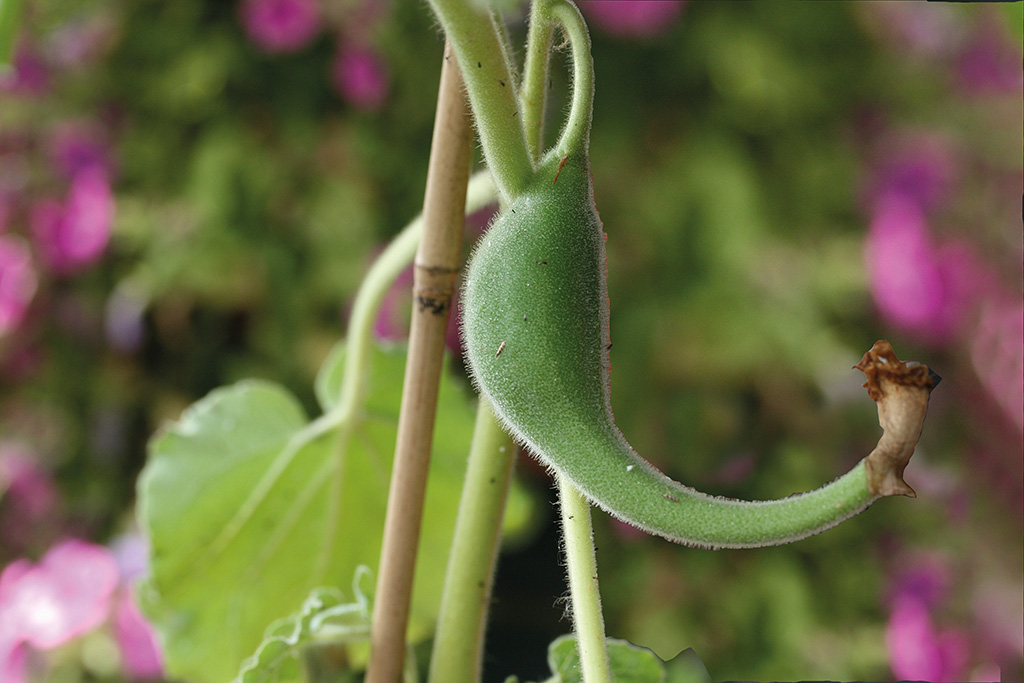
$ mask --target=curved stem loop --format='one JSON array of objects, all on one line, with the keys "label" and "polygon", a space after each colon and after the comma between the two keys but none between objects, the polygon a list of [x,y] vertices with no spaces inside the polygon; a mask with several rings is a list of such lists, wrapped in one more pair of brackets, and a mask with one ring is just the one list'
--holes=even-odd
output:
[{"label": "curved stem loop", "polygon": [[560,158],[568,153],[584,155],[588,153],[594,94],[594,71],[590,37],[580,10],[572,3],[565,0],[557,0],[551,4],[551,13],[567,33],[572,48],[573,70],[573,93],[569,115],[561,135],[552,152]]}]

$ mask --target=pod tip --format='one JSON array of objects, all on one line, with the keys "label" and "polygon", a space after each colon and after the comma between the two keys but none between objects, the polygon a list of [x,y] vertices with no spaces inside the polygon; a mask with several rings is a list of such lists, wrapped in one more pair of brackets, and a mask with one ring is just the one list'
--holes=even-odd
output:
[{"label": "pod tip", "polygon": [[903,495],[916,498],[916,492],[903,480],[903,473],[914,451],[922,430],[930,394],[941,378],[921,363],[900,361],[887,340],[878,340],[854,368],[863,371],[867,381],[863,385],[876,403],[883,434],[876,447],[866,459],[866,467],[869,491],[874,495],[883,496]]}]

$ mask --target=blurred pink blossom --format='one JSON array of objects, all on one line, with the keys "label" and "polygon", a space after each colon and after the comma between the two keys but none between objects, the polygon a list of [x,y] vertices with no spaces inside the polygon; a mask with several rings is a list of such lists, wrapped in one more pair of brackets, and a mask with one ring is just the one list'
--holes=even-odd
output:
[{"label": "blurred pink blossom", "polygon": [[91,166],[74,175],[65,206],[54,200],[43,200],[33,207],[31,220],[34,239],[50,267],[57,273],[67,273],[91,264],[101,256],[109,241],[115,209],[114,199],[106,172],[96,166]]},{"label": "blurred pink blossom", "polygon": [[119,574],[117,566],[107,548],[70,539],[51,549],[36,566],[26,560],[19,560],[7,566],[0,576],[0,671],[5,682],[18,683],[24,679],[26,662],[24,648],[28,646],[43,650],[55,648],[103,623],[108,617],[110,600],[118,584]]},{"label": "blurred pink blossom", "polygon": [[34,49],[21,45],[16,49],[13,61],[13,69],[0,71],[0,92],[7,92],[12,94],[32,97],[44,95],[48,90],[50,83],[50,70]]},{"label": "blurred pink blossom", "polygon": [[903,559],[908,568],[897,575],[889,592],[890,616],[886,631],[886,641],[894,677],[901,680],[948,681],[961,680],[966,670],[969,650],[966,636],[958,631],[950,630],[940,632],[935,625],[931,612],[943,603],[949,588],[950,576],[948,562],[941,556],[915,555]]},{"label": "blurred pink blossom", "polygon": [[1003,27],[990,22],[980,29],[959,57],[958,72],[959,80],[963,88],[969,92],[977,94],[992,94],[1018,92],[1024,87],[1024,69],[1021,51],[1007,39],[1007,33]]},{"label": "blurred pink blossom", "polygon": [[894,576],[887,598],[892,603],[910,599],[919,602],[927,608],[933,608],[939,605],[945,598],[950,586],[950,570],[947,561],[939,555],[923,554],[915,554],[908,558],[900,558],[906,566]]},{"label": "blurred pink blossom", "polygon": [[0,190],[0,234],[2,234],[6,231],[11,219],[13,212],[13,198],[8,195],[9,194]]},{"label": "blurred pink blossom", "polygon": [[861,3],[860,5],[881,34],[891,42],[895,48],[914,56],[932,59],[940,58],[954,51],[962,40],[962,21],[953,9],[938,3],[893,2]]},{"label": "blurred pink blossom", "polygon": [[402,272],[390,288],[380,306],[374,325],[374,331],[377,339],[383,341],[398,341],[403,339],[408,335],[409,327],[409,314],[407,306],[403,307],[400,303],[411,300],[411,290],[413,279],[413,270],[411,266]]},{"label": "blurred pink blossom", "polygon": [[338,93],[349,103],[359,109],[366,111],[376,111],[382,107],[390,90],[390,78],[386,66],[372,49],[360,47],[343,47],[339,48],[335,57],[332,73],[333,83]]},{"label": "blurred pink blossom", "polygon": [[894,323],[931,341],[944,341],[962,320],[964,313],[964,288],[968,286],[970,265],[957,260],[962,256],[960,251],[939,252],[929,235],[922,209],[915,203],[900,196],[893,196],[879,202],[865,242],[865,255],[872,293],[882,315]]},{"label": "blurred pink blossom", "polygon": [[27,245],[17,237],[0,234],[0,337],[4,336],[18,327],[24,318],[37,287],[38,280]]},{"label": "blurred pink blossom", "polygon": [[42,529],[56,526],[54,517],[59,503],[58,491],[49,473],[37,464],[29,452],[14,442],[0,440],[0,538],[3,542],[5,551],[14,553],[21,552],[34,541],[38,544]]},{"label": "blurred pink blossom", "polygon": [[622,38],[646,38],[658,36],[668,31],[681,14],[685,4],[685,0],[581,0],[579,5],[583,13],[594,26],[609,34]]},{"label": "blurred pink blossom", "polygon": [[62,646],[77,637],[108,622],[118,645],[124,674],[129,680],[151,680],[161,678],[163,670],[162,658],[152,629],[139,612],[131,595],[133,576],[144,569],[145,542],[137,534],[123,537],[113,552],[104,547],[76,540],[66,541],[52,548],[37,566],[23,559],[10,564],[0,576],[0,682],[21,683],[27,679],[28,649],[49,650]]},{"label": "blurred pink blossom", "polygon": [[874,171],[868,198],[870,205],[874,206],[896,195],[914,203],[926,212],[939,208],[948,195],[954,180],[955,167],[953,155],[946,142],[940,139],[919,136],[912,139],[885,140],[879,145],[885,147],[885,158]]},{"label": "blurred pink blossom", "polygon": [[142,680],[152,680],[161,678],[163,673],[162,657],[154,634],[150,626],[139,611],[129,590],[122,590],[117,600],[114,615],[114,631],[121,655],[123,671],[128,678],[135,681]]},{"label": "blurred pink blossom", "polygon": [[940,682],[964,680],[968,651],[968,640],[962,633],[954,630],[939,632],[934,624],[927,605],[922,601],[912,597],[899,597],[893,606],[886,631],[886,642],[893,674],[896,679]]},{"label": "blurred pink blossom", "polygon": [[242,21],[251,40],[260,48],[269,53],[286,53],[295,52],[307,46],[315,37],[319,31],[321,18],[318,0],[244,0],[241,6]]},{"label": "blurred pink blossom", "polygon": [[121,652],[122,668],[127,677],[133,680],[150,680],[162,677],[163,665],[161,652],[152,628],[140,612],[132,594],[135,583],[148,572],[149,544],[145,537],[136,530],[118,537],[110,543],[110,550],[119,567],[122,584],[115,602],[113,621],[114,634]]},{"label": "blurred pink blossom", "polygon": [[92,14],[87,17],[76,17],[59,26],[47,36],[45,50],[50,62],[57,68],[66,69],[79,69],[95,64],[103,55],[116,38],[113,18],[102,14]]},{"label": "blurred pink blossom", "polygon": [[1009,420],[1020,430],[1024,430],[1024,303],[1019,296],[1004,294],[985,301],[971,341],[971,357],[976,372],[983,385],[1000,406]]},{"label": "blurred pink blossom", "polygon": [[113,172],[113,164],[108,147],[100,139],[100,134],[92,129],[88,124],[73,123],[64,125],[56,130],[49,141],[49,154],[55,167],[68,178],[73,178],[80,173],[94,167],[109,175]]}]

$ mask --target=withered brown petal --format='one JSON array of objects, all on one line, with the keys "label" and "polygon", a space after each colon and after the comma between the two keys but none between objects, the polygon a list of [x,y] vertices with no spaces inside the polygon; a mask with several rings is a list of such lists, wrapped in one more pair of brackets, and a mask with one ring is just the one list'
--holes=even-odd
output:
[{"label": "withered brown petal", "polygon": [[869,396],[876,402],[883,434],[874,450],[866,457],[866,469],[869,489],[872,494],[882,496],[903,495],[916,498],[916,492],[903,480],[903,473],[913,453],[921,433],[931,391],[941,379],[924,364],[900,362],[888,340],[878,340],[854,368],[863,371],[867,380],[863,386],[867,388]]}]

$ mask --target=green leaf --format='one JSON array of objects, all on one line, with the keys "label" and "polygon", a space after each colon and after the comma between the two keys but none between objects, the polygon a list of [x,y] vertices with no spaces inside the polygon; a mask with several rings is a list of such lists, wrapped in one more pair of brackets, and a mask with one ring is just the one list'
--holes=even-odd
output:
[{"label": "green leaf", "polygon": [[[242,659],[256,650],[268,624],[293,612],[316,586],[335,585],[362,565],[377,568],[405,364],[404,350],[375,350],[364,409],[343,425],[328,429],[326,418],[309,423],[295,398],[277,384],[251,380],[213,391],[150,441],[150,458],[139,480],[139,518],[151,542],[151,573],[141,593],[142,606],[159,632],[170,676],[221,683],[237,674]],[[428,634],[436,615],[474,418],[470,397],[444,373],[437,412],[444,417],[444,431],[435,442],[423,524],[409,636],[418,640]],[[331,374],[337,366],[329,361],[321,372]]]},{"label": "green leaf", "polygon": [[666,673],[665,683],[711,683],[712,679],[702,661],[692,648],[688,648],[666,663],[665,669]]},{"label": "green leaf", "polygon": [[255,654],[244,661],[238,676],[232,683],[282,683],[302,680],[301,657],[304,649],[324,639],[329,639],[333,643],[345,643],[369,640],[372,610],[369,601],[359,586],[361,578],[370,573],[366,567],[360,567],[353,582],[353,600],[346,603],[341,591],[333,587],[321,587],[313,590],[298,612],[271,624]]},{"label": "green leaf", "polygon": [[[606,643],[609,659],[609,666],[615,683],[663,683],[665,676],[663,663],[652,651],[632,644],[625,640],[607,639]],[[575,635],[566,635],[555,640],[549,648],[548,662],[555,674],[554,680],[558,683],[582,683],[579,656]]]},{"label": "green leaf", "polygon": [[[606,643],[613,683],[711,683],[711,679],[701,661],[692,649],[686,649],[666,664],[650,650],[619,639],[607,639]],[[579,658],[575,634],[560,636],[549,645],[548,660],[553,676],[541,683],[582,683]],[[509,676],[504,683],[520,683],[517,676]]]}]

